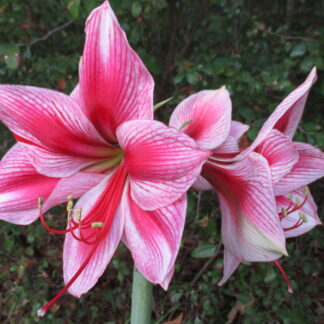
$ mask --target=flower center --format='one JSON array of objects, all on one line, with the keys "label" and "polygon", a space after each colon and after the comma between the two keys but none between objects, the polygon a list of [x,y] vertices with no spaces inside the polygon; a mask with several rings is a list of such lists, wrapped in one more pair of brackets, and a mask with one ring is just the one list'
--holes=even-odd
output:
[{"label": "flower center", "polygon": [[57,230],[50,227],[45,221],[43,213],[43,202],[40,197],[39,201],[40,219],[45,229],[55,234],[66,234],[71,235],[82,244],[83,243],[91,246],[90,252],[74,275],[59,293],[45,305],[38,310],[38,316],[44,316],[48,310],[69,288],[81,274],[88,264],[95,253],[100,243],[109,233],[118,207],[122,196],[127,178],[127,173],[124,165],[122,162],[114,172],[109,180],[105,189],[98,198],[94,206],[87,212],[85,217],[83,217],[81,207],[74,212],[73,205],[73,196],[68,196],[67,211],[68,226],[66,230]]},{"label": "flower center", "polygon": [[103,173],[101,174],[109,173],[112,169],[120,164],[123,160],[125,155],[124,151],[121,148],[117,147],[113,150],[113,155],[111,155],[107,158],[99,162],[97,162],[83,169],[82,171],[90,172]]}]

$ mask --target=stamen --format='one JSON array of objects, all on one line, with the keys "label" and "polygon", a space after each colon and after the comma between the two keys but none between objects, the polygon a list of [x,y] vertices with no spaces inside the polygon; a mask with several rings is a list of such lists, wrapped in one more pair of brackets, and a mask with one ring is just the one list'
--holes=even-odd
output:
[{"label": "stamen", "polygon": [[298,214],[301,220],[305,223],[309,222],[308,221],[307,217],[303,212],[299,212]]},{"label": "stamen", "polygon": [[275,260],[274,263],[277,267],[281,273],[287,285],[289,293],[293,293],[293,290],[290,282],[285,272],[278,261],[279,260]]},{"label": "stamen", "polygon": [[284,231],[289,231],[295,229],[299,227],[303,224],[303,221],[301,219],[297,219],[299,220],[292,226],[287,228],[283,228]]},{"label": "stamen", "polygon": [[72,216],[73,210],[73,205],[74,205],[73,203],[74,197],[71,195],[70,194],[67,198],[68,203],[67,206],[67,216],[68,222]]},{"label": "stamen", "polygon": [[282,213],[283,217],[286,217],[288,214],[287,209],[283,207],[282,209]]},{"label": "stamen", "polygon": [[295,204],[298,208],[301,204],[301,202],[299,198],[297,197],[295,201]]},{"label": "stamen", "polygon": [[[83,243],[91,245],[91,248],[89,254],[75,274],[58,294],[44,306],[39,309],[37,313],[40,316],[44,316],[46,313],[60,297],[64,294],[80,275],[90,261],[100,243],[108,234],[113,223],[115,214],[119,205],[124,189],[125,184],[127,180],[127,173],[123,164],[121,164],[111,178],[106,188],[98,198],[94,207],[85,214],[87,214],[81,221],[82,210],[81,208],[77,209],[76,212],[75,218],[71,217],[68,222],[69,228],[65,231],[58,231],[51,228],[45,222],[42,211],[42,204],[40,204],[40,214],[41,220],[45,228],[52,232],[60,234],[70,232],[73,238]],[[71,204],[67,207],[70,211]]]},{"label": "stamen", "polygon": [[75,217],[77,222],[80,222],[81,220],[82,212],[82,208],[78,208],[76,211],[76,217]]},{"label": "stamen", "polygon": [[44,202],[42,197],[39,197],[38,200],[38,208],[42,208]]},{"label": "stamen", "polygon": [[44,204],[42,197],[38,198],[38,202],[39,216],[42,224],[46,230],[52,233],[57,234],[65,234],[72,231],[76,229],[78,227],[70,227],[69,229],[63,230],[56,230],[47,225],[47,224],[44,218],[43,209],[43,202]]},{"label": "stamen", "polygon": [[[292,194],[287,197],[290,201],[289,206],[285,209],[284,206],[278,214],[281,221],[282,219],[290,214],[299,210],[303,207],[306,202],[308,198],[308,189],[306,186],[304,189],[304,194],[305,196],[302,202],[300,200],[297,196],[294,203]],[[298,212],[299,218],[295,224],[289,227],[283,228],[284,231],[289,231],[297,228],[308,221],[307,216],[302,212],[300,211]]]},{"label": "stamen", "polygon": [[104,223],[102,222],[93,222],[91,225],[92,228],[99,228],[104,226]]},{"label": "stamen", "polygon": [[309,190],[308,187],[304,187],[303,192],[304,196],[307,196],[309,194]]}]

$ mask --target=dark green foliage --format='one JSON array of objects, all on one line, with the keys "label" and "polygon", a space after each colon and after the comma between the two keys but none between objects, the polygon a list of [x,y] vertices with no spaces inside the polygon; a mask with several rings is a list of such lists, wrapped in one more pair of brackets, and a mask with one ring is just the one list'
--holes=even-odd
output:
[{"label": "dark green foliage", "polygon": [[[253,0],[137,0],[110,0],[133,48],[142,56],[156,82],[155,102],[175,97],[156,112],[157,118],[167,122],[171,111],[180,100],[201,89],[211,89],[226,85],[231,92],[235,119],[251,124],[249,139],[253,138],[267,116],[294,87],[301,83],[315,64],[319,69],[319,80],[311,92],[304,117],[295,139],[324,148],[324,119],[322,102],[324,93],[324,25],[323,1],[279,0],[264,2]],[[323,256],[323,232],[320,227],[301,238],[289,240],[288,249],[291,256],[280,261],[292,281],[295,292],[292,296],[288,293],[283,280],[273,264],[243,264],[225,286],[220,288],[216,285],[222,273],[222,253],[215,255],[220,239],[220,215],[216,199],[211,193],[203,193],[197,213],[197,194],[192,192],[189,196],[188,219],[173,281],[167,293],[157,286],[154,291],[154,324],[174,319],[183,312],[185,324],[225,323],[229,315],[238,323],[280,323],[289,324],[320,323],[323,312],[323,285],[320,278]],[[85,18],[92,9],[102,2],[97,0],[0,0],[0,83],[30,84],[70,92],[78,81],[78,64],[83,48]],[[19,227],[1,222],[0,233],[0,323],[37,323],[36,310],[62,287],[62,238],[48,234],[38,222],[28,227]],[[131,259],[127,249],[121,246],[118,253],[94,289],[79,300],[67,295],[60,300],[57,307],[41,323],[127,323],[130,309]],[[322,219],[324,213],[323,180],[312,187]],[[0,152],[2,156],[14,142],[8,131],[2,126],[0,136]],[[57,226],[64,227],[62,212],[58,209],[52,212],[51,221]],[[196,277],[207,261],[206,270]],[[50,33],[62,25],[58,31]]]}]

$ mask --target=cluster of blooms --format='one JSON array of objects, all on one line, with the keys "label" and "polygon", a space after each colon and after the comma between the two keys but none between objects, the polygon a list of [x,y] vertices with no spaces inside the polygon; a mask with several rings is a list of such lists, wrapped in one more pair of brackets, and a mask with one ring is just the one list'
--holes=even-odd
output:
[{"label": "cluster of blooms", "polygon": [[[85,46],[80,64],[79,83],[70,96],[54,91],[30,86],[0,85],[0,118],[14,134],[17,142],[0,163],[0,219],[25,226],[40,217],[42,223],[49,232],[65,235],[63,258],[65,287],[47,304],[38,311],[42,316],[65,291],[79,297],[93,287],[108,265],[121,239],[130,250],[136,267],[149,281],[167,288],[171,280],[185,222],[186,210],[186,192],[192,186],[198,190],[215,190],[219,199],[222,215],[222,241],[224,245],[224,274],[220,285],[228,279],[241,262],[274,261],[287,279],[277,260],[283,255],[287,255],[284,239],[305,233],[320,223],[314,201],[306,186],[324,175],[324,153],[310,145],[291,141],[300,120],[309,90],[316,79],[316,70],[312,70],[307,79],[280,104],[263,126],[254,142],[240,151],[239,139],[249,127],[231,119],[231,100],[225,87],[215,90],[205,90],[191,96],[179,104],[171,116],[169,127],[153,119],[153,79],[139,57],[131,48],[109,4],[107,0],[93,11],[87,21]],[[67,229],[58,231],[48,226],[43,214],[52,207],[67,201]],[[80,197],[75,207],[73,200]]]}]

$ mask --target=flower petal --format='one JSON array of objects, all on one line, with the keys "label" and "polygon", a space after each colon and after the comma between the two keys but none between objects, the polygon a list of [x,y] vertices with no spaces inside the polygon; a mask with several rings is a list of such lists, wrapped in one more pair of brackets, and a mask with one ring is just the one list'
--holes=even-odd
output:
[{"label": "flower petal", "polygon": [[168,127],[157,121],[130,121],[124,123],[118,128],[117,133],[118,140],[125,153],[125,165],[130,178],[131,193],[132,197],[140,207],[146,210],[152,210],[166,206],[180,198],[190,187],[199,175],[202,165],[210,153],[199,148],[192,138],[173,128]]},{"label": "flower petal", "polygon": [[203,148],[209,150],[214,149],[224,142],[229,134],[231,125],[231,118],[232,106],[229,94],[225,87],[223,87],[217,90],[207,90],[201,91],[196,94],[192,95],[180,103],[176,108],[170,118],[170,126],[180,129],[183,127],[182,131],[197,141],[198,145]]},{"label": "flower petal", "polygon": [[39,197],[48,198],[60,179],[46,177],[37,173],[35,169],[31,164],[21,148],[21,144],[16,144],[6,155],[0,163],[0,219],[4,220],[11,223],[23,225],[29,224],[39,217],[39,213],[37,203]]},{"label": "flower petal", "polygon": [[[86,267],[68,290],[74,296],[79,297],[91,289],[96,283],[105,270],[108,264],[115,252],[121,238],[124,226],[124,216],[119,207],[113,217],[111,227],[107,235],[102,239]],[[87,258],[93,248],[93,244],[89,244],[76,240],[71,233],[68,233],[65,238],[63,258],[64,266],[63,265],[64,279],[66,284],[75,274]],[[85,218],[88,213],[94,208],[101,208],[97,205],[103,192],[104,192],[109,184],[109,180],[111,177],[110,175],[79,199],[75,209],[82,208],[82,218]],[[76,231],[75,235],[79,235],[78,231]],[[103,215],[98,215],[98,217],[103,217]]]},{"label": "flower petal", "polygon": [[173,269],[180,245],[185,222],[187,201],[185,193],[179,200],[168,206],[154,211],[145,211],[139,207],[131,197],[130,192],[127,193],[126,200],[123,204],[123,211],[125,214],[125,226],[124,237],[125,243],[130,250],[132,254],[136,267],[146,279],[155,284],[160,284],[166,291],[172,276],[168,273]]},{"label": "flower petal", "polygon": [[223,143],[215,149],[213,151],[213,155],[220,157],[222,156],[219,154],[236,154],[240,152],[239,141],[241,137],[249,128],[249,126],[242,123],[236,121],[232,121],[231,124],[230,134],[229,135]]},{"label": "flower petal", "polygon": [[70,177],[60,179],[47,177],[39,174],[31,164],[21,148],[22,144],[16,144],[7,154],[3,159],[0,164],[0,219],[16,224],[25,225],[29,224],[38,218],[39,214],[38,205],[38,198],[42,197],[45,202],[43,208],[44,212],[54,206],[65,202],[68,195],[73,195],[76,199],[98,183],[103,179],[103,175],[80,172]]},{"label": "flower petal", "polygon": [[25,154],[38,172],[43,175],[50,177],[67,177],[72,175],[76,173],[80,170],[102,160],[103,159],[96,159],[80,157],[76,156],[72,157],[65,154],[51,152],[45,149],[31,145],[22,144],[22,149],[25,153]]},{"label": "flower petal", "polygon": [[59,179],[57,184],[47,199],[44,199],[44,204],[43,208],[44,212],[49,209],[66,201],[68,196],[72,195],[74,198],[78,198],[84,194],[92,188],[100,183],[104,179],[106,175],[95,173],[79,172],[71,176]]},{"label": "flower petal", "polygon": [[242,261],[238,258],[228,250],[229,249],[224,248],[224,265],[223,276],[221,280],[219,281],[218,285],[221,286],[226,282],[235,271],[240,264],[241,262]]},{"label": "flower petal", "polygon": [[277,259],[282,254],[286,254],[285,241],[277,211],[272,186],[270,171],[266,160],[260,155],[256,153],[251,153],[248,158],[236,163],[230,164],[212,164],[208,163],[204,166],[202,175],[212,184],[218,195],[220,203],[222,215],[222,240],[225,248],[241,260],[250,261],[268,261]]},{"label": "flower petal", "polygon": [[216,159],[222,157],[222,154],[232,154],[239,153],[240,151],[239,144],[238,140],[234,137],[230,135],[226,138],[226,139],[224,143],[223,143],[218,147],[212,151]]},{"label": "flower petal", "polygon": [[292,138],[302,115],[306,100],[311,87],[316,81],[317,77],[316,72],[316,68],[313,68],[305,81],[298,87],[287,96],[277,107],[262,127],[256,139],[248,148],[244,150],[233,159],[235,161],[243,159],[245,157],[251,152],[262,142],[263,142],[272,130],[273,129],[277,129],[288,136]]},{"label": "flower petal", "polygon": [[[276,113],[273,114],[273,120],[278,120],[273,128],[277,129],[291,138],[293,138],[303,113],[305,105],[311,86],[316,82],[317,78],[316,72],[316,68],[314,67],[303,84],[298,87],[286,98],[284,100],[276,109]],[[280,116],[279,119],[276,115]]]},{"label": "flower petal", "polygon": [[89,17],[86,24],[86,37],[84,50],[80,66],[80,92],[84,102],[85,112],[103,137],[112,142],[116,140],[115,132],[117,128],[122,122],[135,119],[153,119],[153,93],[154,83],[150,74],[139,57],[132,49],[129,45],[124,32],[120,26],[115,15],[110,6],[108,1],[104,1],[102,5],[94,10]]},{"label": "flower petal", "polygon": [[254,150],[267,159],[268,163],[270,167],[273,184],[277,182],[284,176],[289,173],[298,160],[299,156],[297,151],[294,146],[290,138],[277,130],[272,130],[264,141]]},{"label": "flower petal", "polygon": [[80,92],[80,88],[79,84],[77,84],[70,94],[70,97],[79,103],[80,100],[83,104],[82,99]]},{"label": "flower petal", "polygon": [[203,176],[199,175],[197,179],[192,186],[193,189],[200,191],[205,191],[212,190],[213,188],[209,183]]},{"label": "flower petal", "polygon": [[[281,220],[281,224],[285,232],[285,236],[286,238],[299,236],[309,231],[317,225],[322,224],[317,214],[317,208],[316,204],[313,199],[312,195],[309,192],[307,195],[306,201],[301,208],[289,214]],[[282,208],[286,208],[290,205],[291,201],[296,202],[294,201],[298,200],[302,203],[305,198],[304,190],[303,188],[294,191],[290,193],[290,200],[285,196],[280,196],[276,197],[277,206],[278,212],[282,212]],[[306,217],[305,221],[299,227],[293,228],[296,223],[301,222],[300,213],[303,213]]]},{"label": "flower petal", "polygon": [[232,121],[231,124],[230,135],[236,139],[237,140],[239,140],[242,136],[243,134],[249,130],[250,126],[237,121]]},{"label": "flower petal", "polygon": [[324,176],[324,153],[318,149],[306,143],[294,142],[294,146],[297,151],[299,155],[299,159],[290,172],[286,175],[278,182],[274,186],[274,190],[276,195],[284,195],[289,193],[301,187],[306,186],[312,182]]},{"label": "flower petal", "polygon": [[[17,140],[25,144],[26,149],[30,148],[31,154],[36,156],[32,160],[33,165],[37,168],[39,164],[36,159],[37,155],[35,152],[40,151],[39,155],[47,154],[49,158],[53,155],[65,156],[65,160],[70,160],[74,170],[66,170],[64,174],[45,174],[49,176],[66,176],[74,173],[79,160],[86,161],[96,161],[108,156],[111,150],[82,112],[75,100],[64,94],[54,91],[35,87],[23,86],[0,85],[0,118],[14,133]],[[67,168],[69,165],[65,163],[63,168]],[[84,165],[81,165],[77,172]]]}]

